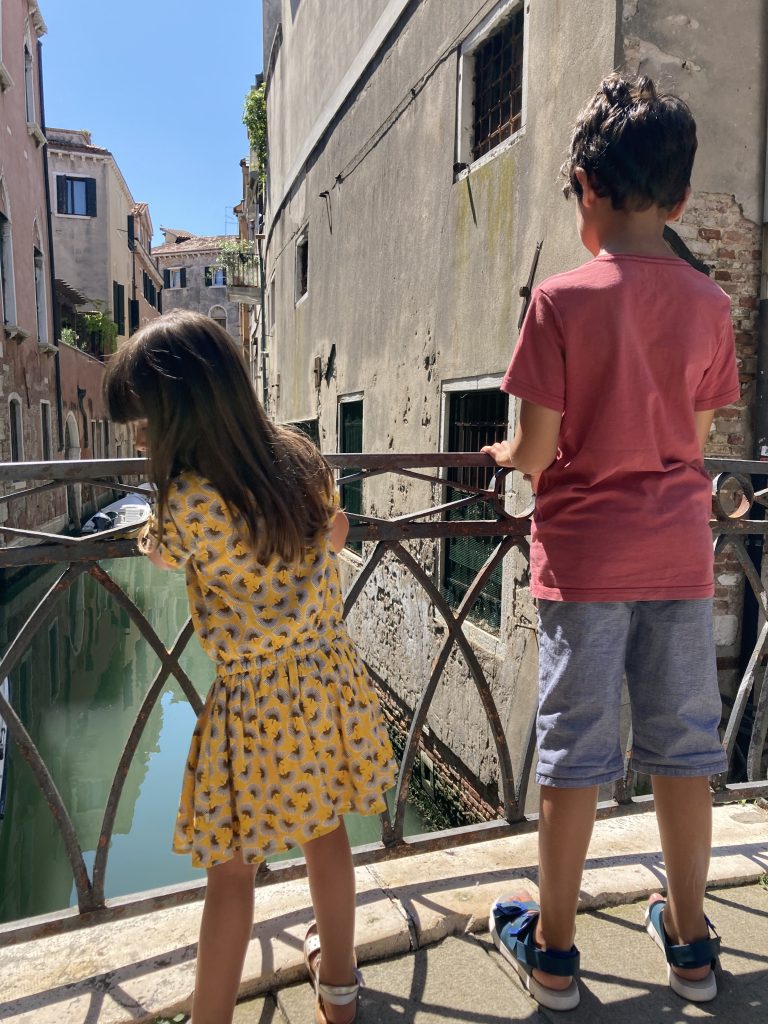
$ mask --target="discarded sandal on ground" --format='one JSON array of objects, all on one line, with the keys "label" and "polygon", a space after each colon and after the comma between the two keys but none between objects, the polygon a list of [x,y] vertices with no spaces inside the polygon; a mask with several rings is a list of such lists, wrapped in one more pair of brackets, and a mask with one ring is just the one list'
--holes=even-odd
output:
[{"label": "discarded sandal on ground", "polygon": [[320,941],[316,924],[314,921],[308,929],[304,942],[304,961],[315,991],[315,1024],[329,1024],[325,1011],[325,1005],[344,1006],[352,1005],[352,1015],[345,1020],[345,1024],[353,1024],[357,1014],[357,1005],[360,985],[364,982],[360,973],[355,967],[355,981],[352,985],[334,986],[321,983],[319,979],[320,969]]},{"label": "discarded sandal on ground", "polygon": [[[716,937],[678,945],[672,944],[664,928],[663,921],[663,911],[666,905],[666,900],[661,899],[647,905],[645,916],[646,931],[666,956],[669,985],[676,994],[689,1001],[704,1002],[714,999],[717,994],[717,985],[714,969],[720,950],[720,939],[709,919],[705,918],[708,928]],[[710,965],[710,973],[701,980],[690,980],[677,974],[672,968],[697,968]]]},{"label": "discarded sandal on ground", "polygon": [[[579,1004],[580,996],[576,977],[579,969],[580,953],[574,945],[569,952],[550,950],[545,951],[536,946],[534,934],[540,911],[539,905],[532,901],[512,900],[498,900],[490,907],[489,928],[495,945],[507,961],[515,968],[528,991],[538,1003],[548,1009],[564,1011],[573,1009]],[[571,977],[571,984],[563,990],[551,989],[539,982],[533,975],[533,968],[562,977]]]}]

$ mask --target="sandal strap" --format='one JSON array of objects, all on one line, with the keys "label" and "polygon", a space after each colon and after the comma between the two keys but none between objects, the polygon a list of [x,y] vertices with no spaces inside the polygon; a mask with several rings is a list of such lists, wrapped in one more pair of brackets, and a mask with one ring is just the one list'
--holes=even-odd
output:
[{"label": "sandal strap", "polygon": [[508,914],[512,918],[499,929],[499,937],[504,944],[514,955],[519,962],[547,973],[562,977],[574,976],[578,973],[580,964],[580,953],[575,945],[568,951],[561,951],[552,949],[542,950],[535,944],[534,933],[540,912],[538,904],[532,902],[510,901],[497,901],[493,909],[502,920]]},{"label": "sandal strap", "polygon": [[666,900],[658,900],[649,907],[648,913],[650,920],[663,941],[666,960],[672,966],[680,968],[693,968],[707,966],[713,966],[720,953],[721,941],[714,927],[709,919],[705,917],[708,929],[713,933],[714,937],[683,944],[673,944],[670,940],[663,923],[663,911],[666,904]]},{"label": "sandal strap", "polygon": [[323,1002],[338,1006],[348,1005],[356,1000],[358,995],[360,986],[363,982],[361,974],[355,969],[355,976],[356,980],[352,985],[338,986],[332,986],[317,982],[316,990]]}]

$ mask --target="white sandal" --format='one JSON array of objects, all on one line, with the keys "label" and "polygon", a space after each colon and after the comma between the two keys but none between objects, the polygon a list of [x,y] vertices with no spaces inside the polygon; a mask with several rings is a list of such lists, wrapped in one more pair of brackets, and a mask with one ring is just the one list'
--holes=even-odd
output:
[{"label": "white sandal", "polygon": [[354,1004],[354,1012],[345,1024],[353,1024],[357,1014],[357,1004],[360,986],[363,982],[362,976],[356,967],[354,968],[355,981],[352,985],[334,986],[321,983],[319,979],[320,951],[320,941],[316,924],[314,921],[308,929],[304,942],[304,960],[315,991],[315,1024],[329,1024],[323,1004],[342,1006]]}]

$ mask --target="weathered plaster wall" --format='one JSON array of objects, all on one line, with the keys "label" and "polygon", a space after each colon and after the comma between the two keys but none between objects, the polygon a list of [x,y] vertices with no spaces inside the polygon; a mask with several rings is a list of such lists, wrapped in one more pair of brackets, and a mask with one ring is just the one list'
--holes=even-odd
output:
[{"label": "weathered plaster wall", "polygon": [[[571,124],[586,95],[614,61],[615,5],[612,0],[591,0],[586,7],[563,2],[530,4],[528,96],[526,128],[511,146],[462,180],[454,180],[458,43],[477,6],[471,3],[415,4],[393,43],[375,61],[274,227],[267,254],[268,271],[276,280],[276,317],[270,371],[280,373],[279,397],[272,410],[281,421],[318,417],[324,450],[336,450],[336,397],[360,391],[364,396],[364,448],[368,451],[435,451],[441,447],[441,383],[505,370],[516,338],[520,285],[526,281],[537,240],[545,239],[538,277],[578,264],[583,258],[574,225],[575,211],[561,196],[558,175]],[[350,623],[372,668],[412,707],[422,690],[445,630],[417,585],[390,562],[376,571]],[[488,677],[518,766],[521,741],[534,704],[535,638],[531,628],[514,628],[510,605],[514,560],[506,566],[505,613],[499,637],[467,627]],[[428,721],[432,731],[487,783],[498,778],[493,739],[461,656],[451,660]],[[425,506],[431,498],[430,485],[381,477],[366,484],[365,510],[389,514]],[[309,295],[294,305],[295,237],[306,224],[309,231]],[[332,345],[336,346],[336,376],[315,391],[311,365],[318,354],[325,365]],[[310,47],[321,26],[320,10],[306,3],[304,47]],[[426,544],[422,555],[436,576],[440,552]],[[320,193],[328,189],[330,210]]]}]

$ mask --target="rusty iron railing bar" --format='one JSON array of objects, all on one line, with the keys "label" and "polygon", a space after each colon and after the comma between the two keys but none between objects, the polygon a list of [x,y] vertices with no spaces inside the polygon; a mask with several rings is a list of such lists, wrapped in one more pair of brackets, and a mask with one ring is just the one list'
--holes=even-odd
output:
[{"label": "rusty iron railing bar", "polygon": [[509,537],[522,538],[530,534],[530,524],[528,520],[511,519],[487,520],[472,520],[421,522],[402,524],[388,521],[380,525],[376,523],[358,526],[350,525],[349,539],[353,541],[368,540],[383,540],[397,542],[406,539],[435,539],[459,537],[491,537],[504,535]]},{"label": "rusty iron railing bar", "polygon": [[768,621],[768,602],[762,585],[762,581],[741,539],[728,536],[718,537],[715,542],[714,551],[716,557],[729,547],[733,550],[756,599],[758,606],[761,621]]},{"label": "rusty iron railing bar", "polygon": [[[128,771],[132,765],[136,750],[149,718],[170,674],[169,664],[164,664],[159,669],[152,684],[143,699],[124,747],[114,775],[105,809],[97,847],[92,876],[92,884],[96,898],[103,901],[108,857],[113,833],[114,822]],[[170,657],[177,662],[194,632],[194,626],[191,617],[180,632],[170,652]]]},{"label": "rusty iron railing bar", "polygon": [[[138,554],[135,539],[115,540],[107,543],[83,539],[81,544],[68,546],[66,562],[70,564],[89,564],[99,560],[134,556]],[[0,547],[0,568],[27,566],[62,564],[62,544],[53,544],[33,545],[22,547]]]},{"label": "rusty iron railing bar", "polygon": [[447,512],[459,510],[477,502],[476,496],[467,496],[467,497],[454,501],[435,506],[412,513],[395,517],[386,521],[401,524],[414,522],[428,516],[437,515],[441,515]]},{"label": "rusty iron railing bar", "polygon": [[713,530],[713,534],[716,538],[720,535],[737,535],[741,534],[760,535],[768,533],[768,520],[753,520],[739,519],[737,520],[712,520],[710,524]]},{"label": "rusty iron railing bar", "polygon": [[1,525],[0,530],[0,534],[22,537],[28,537],[32,539],[47,540],[58,543],[64,546],[77,546],[80,538],[64,534],[55,534]]},{"label": "rusty iron railing bar", "polygon": [[0,494],[0,505],[6,504],[18,499],[24,499],[36,496],[53,489],[61,488],[61,481],[52,481],[35,487],[21,489],[4,494]]},{"label": "rusty iron railing bar", "polygon": [[149,622],[132,600],[101,566],[93,565],[89,570],[90,574],[110,593],[120,607],[126,611],[161,662],[163,667],[167,666],[179,683],[196,716],[202,712],[203,702],[188,676],[162,642]]},{"label": "rusty iron railing bar", "polygon": [[378,542],[364,564],[345,597],[343,609],[345,618],[353,608],[359,595],[376,567],[382,559],[387,550],[391,549],[391,542]]},{"label": "rusty iron railing bar", "polygon": [[138,476],[145,476],[149,468],[149,460],[144,458],[119,459],[59,460],[44,462],[20,462],[0,463],[0,482],[19,480],[29,481],[36,480],[53,480],[88,483],[94,478],[109,477],[113,475]]},{"label": "rusty iron railing bar", "polygon": [[[34,742],[12,706],[0,695],[0,715],[5,721],[10,736],[33,774],[59,831],[71,866],[78,899],[78,906],[81,912],[95,909],[102,905],[94,895],[75,828],[56,785]],[[59,599],[86,570],[83,566],[69,566],[48,589],[19,631],[0,661],[0,680],[10,675],[27,650],[31,641],[50,615]]]},{"label": "rusty iron railing bar", "polygon": [[768,732],[768,685],[766,681],[768,677],[768,669],[764,669],[754,713],[754,722],[749,745],[746,762],[747,770],[747,777],[749,781],[758,781],[761,774],[763,753],[765,749],[766,739]]},{"label": "rusty iron railing bar", "polygon": [[[45,462],[12,462],[0,463],[0,482],[23,480],[55,480],[87,483],[93,478],[117,476],[147,476],[150,461],[145,458],[136,458],[77,460],[57,460]],[[359,469],[394,471],[423,468],[494,467],[493,460],[486,454],[478,452],[388,453],[328,453],[323,456],[333,468],[355,467]],[[735,475],[741,474],[768,475],[768,462],[707,457],[703,462],[708,472],[731,472]]]},{"label": "rusty iron railing bar", "polygon": [[478,690],[496,745],[505,816],[508,821],[517,813],[514,794],[514,777],[506,738],[485,676],[474,652],[462,628],[463,622],[485,580],[515,542],[510,538],[505,538],[490,555],[475,581],[483,580],[469,605],[470,591],[455,614],[433,582],[407,550],[398,544],[393,549],[393,553],[421,585],[440,613],[449,632],[444,642],[430,678],[413,713],[399,774],[395,797],[396,812],[394,830],[398,842],[402,839],[404,827],[405,803],[418,747],[429,707],[454,641],[459,646]]}]

